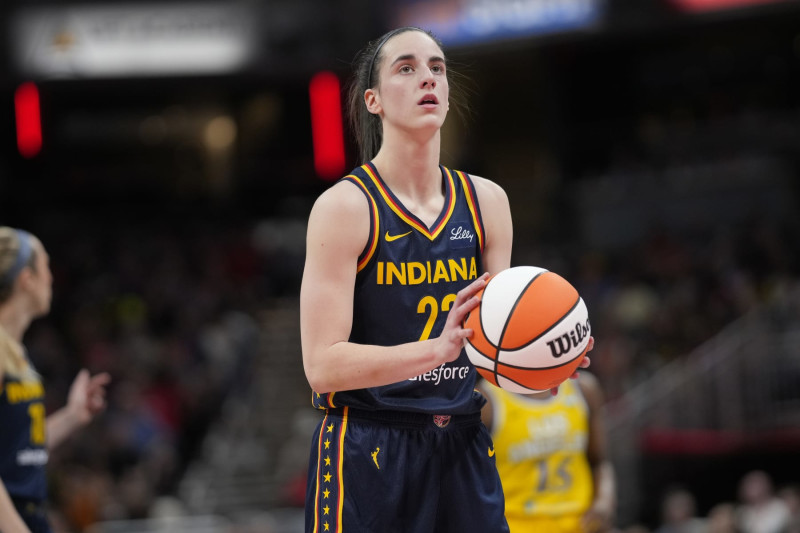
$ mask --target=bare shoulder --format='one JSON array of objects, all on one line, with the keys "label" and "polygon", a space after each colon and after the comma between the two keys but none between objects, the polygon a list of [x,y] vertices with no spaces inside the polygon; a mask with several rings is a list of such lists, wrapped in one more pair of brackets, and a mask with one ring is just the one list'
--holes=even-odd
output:
[{"label": "bare shoulder", "polygon": [[507,200],[507,195],[503,188],[498,184],[490,179],[474,175],[470,175],[478,194],[482,198],[485,196],[494,199]]},{"label": "bare shoulder", "polygon": [[510,210],[509,201],[507,194],[501,186],[492,180],[483,177],[471,175],[476,191],[481,208],[484,214],[496,212],[501,213],[505,216]]},{"label": "bare shoulder", "polygon": [[314,203],[311,213],[312,218],[321,218],[335,217],[335,219],[340,221],[352,217],[356,218],[368,213],[368,205],[364,194],[360,191],[356,185],[348,181],[339,181],[321,194]]},{"label": "bare shoulder", "polygon": [[368,201],[357,185],[347,181],[340,181],[321,194],[314,203],[308,220],[307,237],[307,258],[319,258],[323,264],[340,257],[346,263],[362,251],[368,239],[370,228],[370,218]]}]

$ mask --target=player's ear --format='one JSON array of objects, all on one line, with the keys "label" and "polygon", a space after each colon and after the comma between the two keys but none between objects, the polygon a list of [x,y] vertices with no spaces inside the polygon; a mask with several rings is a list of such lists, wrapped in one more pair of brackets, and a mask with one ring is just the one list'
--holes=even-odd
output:
[{"label": "player's ear", "polygon": [[380,114],[382,111],[382,107],[380,102],[380,98],[378,94],[374,89],[370,88],[365,91],[364,98],[366,107],[369,112],[373,114]]},{"label": "player's ear", "polygon": [[28,286],[35,275],[35,271],[33,269],[30,265],[27,265],[21,269],[17,277],[16,282],[20,284],[23,288]]}]

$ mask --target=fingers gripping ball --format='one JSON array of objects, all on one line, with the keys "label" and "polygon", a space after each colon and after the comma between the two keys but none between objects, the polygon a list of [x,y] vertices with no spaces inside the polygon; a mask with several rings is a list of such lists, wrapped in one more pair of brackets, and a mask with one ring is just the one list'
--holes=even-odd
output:
[{"label": "fingers gripping ball", "polygon": [[529,393],[547,390],[557,386],[572,375],[585,357],[591,333],[587,309],[576,289],[562,277],[543,268],[532,266],[519,266],[507,269],[491,277],[484,289],[478,293],[482,303],[467,315],[463,327],[473,329],[473,336],[465,341],[467,355],[480,374],[494,385],[517,393]]}]

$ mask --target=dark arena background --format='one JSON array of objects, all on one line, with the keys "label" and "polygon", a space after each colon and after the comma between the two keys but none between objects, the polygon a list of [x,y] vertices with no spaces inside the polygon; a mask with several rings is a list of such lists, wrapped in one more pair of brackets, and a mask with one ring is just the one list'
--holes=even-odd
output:
[{"label": "dark arena background", "polygon": [[514,263],[546,267],[573,282],[587,303],[596,341],[591,368],[605,390],[609,442],[618,479],[618,532],[654,531],[662,524],[661,503],[678,487],[690,494],[698,519],[740,501],[739,484],[749,471],[766,471],[777,494],[787,496],[800,485],[800,269],[800,2],[785,0],[499,0],[374,2],[367,0],[254,0],[182,2],[3,0],[0,11],[0,224],[26,228],[40,236],[49,252],[55,278],[53,310],[29,329],[25,345],[45,380],[50,407],[62,405],[73,376],[81,366],[113,374],[108,411],[50,456],[53,527],[59,532],[99,533],[300,531],[309,436],[317,419],[303,373],[299,342],[298,301],[307,214],[316,196],[358,162],[340,106],[351,60],[360,46],[394,26],[412,24],[431,29],[444,41],[451,68],[466,75],[467,112],[451,114],[443,132],[443,164],[498,181],[508,192],[515,224]]}]

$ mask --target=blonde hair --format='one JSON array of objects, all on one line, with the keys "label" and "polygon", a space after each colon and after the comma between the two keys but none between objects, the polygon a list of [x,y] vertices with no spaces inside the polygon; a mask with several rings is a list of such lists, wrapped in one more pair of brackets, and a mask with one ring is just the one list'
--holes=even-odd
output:
[{"label": "blonde hair", "polygon": [[9,335],[1,325],[0,328],[0,374],[21,379],[30,379],[36,377],[37,374],[32,366],[28,361],[23,346]]},{"label": "blonde hair", "polygon": [[[22,238],[30,238],[27,233],[8,227],[0,227],[0,306],[10,298],[16,276],[8,276],[17,264],[20,252],[23,247]],[[0,373],[19,378],[31,378],[37,375],[27,359],[23,346],[8,333],[4,328],[0,325]],[[33,262],[35,252],[31,252],[31,257],[27,262]]]}]

